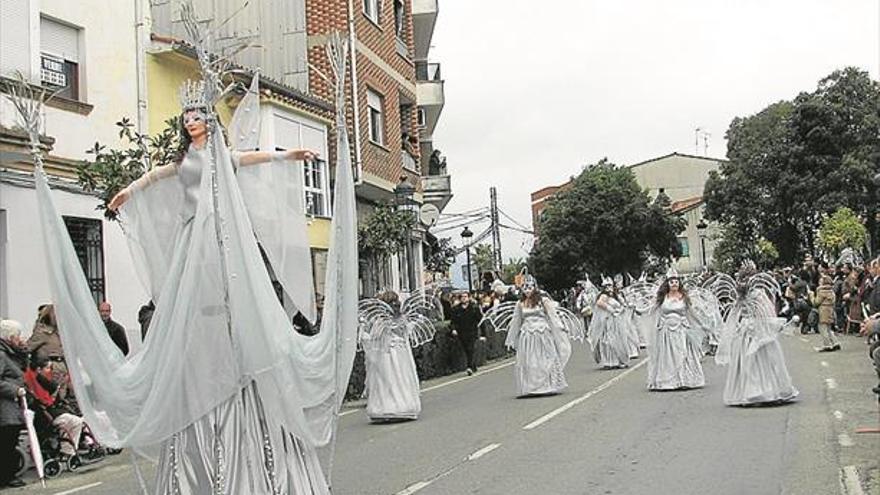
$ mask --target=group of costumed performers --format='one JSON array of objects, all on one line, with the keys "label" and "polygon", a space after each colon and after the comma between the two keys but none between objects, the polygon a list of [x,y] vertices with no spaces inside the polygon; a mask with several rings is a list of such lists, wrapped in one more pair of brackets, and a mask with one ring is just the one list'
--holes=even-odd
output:
[{"label": "group of costumed performers", "polygon": [[517,397],[558,394],[567,387],[564,369],[571,355],[571,340],[584,340],[583,319],[557,303],[540,290],[534,277],[528,273],[522,286],[521,301],[501,303],[487,312],[483,319],[498,331],[507,331],[506,346],[516,351],[514,369],[515,391]]},{"label": "group of costumed performers", "polygon": [[[189,43],[196,49],[203,79],[187,83],[181,91],[183,146],[175,163],[154,168],[117,194],[107,206],[117,210],[133,256],[156,308],[142,350],[126,358],[107,334],[43,171],[39,138],[43,97],[21,83],[11,97],[30,139],[35,166],[36,192],[52,294],[72,382],[85,419],[101,443],[158,458],[156,485],[150,490],[133,463],[142,491],[163,495],[216,494],[330,494],[329,475],[337,422],[357,344],[357,242],[354,188],[346,128],[344,79],[347,44],[339,35],[330,38],[326,51],[336,79],[336,182],[324,308],[320,332],[312,337],[295,332],[290,315],[298,312],[314,322],[316,313],[301,187],[302,161],[314,158],[313,151],[256,152],[261,125],[256,75],[232,118],[226,143],[214,107],[230,93],[231,63],[214,45],[215,33],[196,20],[191,4],[183,4],[182,19]],[[275,293],[260,247],[283,288],[283,305]]]},{"label": "group of costumed performers", "polygon": [[359,302],[360,324],[359,343],[364,352],[366,369],[365,391],[367,395],[366,415],[374,422],[408,420],[416,420],[421,412],[419,380],[412,350],[432,340],[436,332],[433,321],[442,319],[443,311],[439,298],[432,292],[423,289],[414,293],[402,302],[395,291],[383,291],[375,298],[365,299]]}]

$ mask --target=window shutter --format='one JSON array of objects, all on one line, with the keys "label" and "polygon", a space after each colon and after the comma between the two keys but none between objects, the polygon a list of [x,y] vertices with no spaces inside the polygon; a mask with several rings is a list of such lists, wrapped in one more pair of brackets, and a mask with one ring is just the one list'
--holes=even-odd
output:
[{"label": "window shutter", "polygon": [[79,30],[75,28],[41,16],[40,25],[40,33],[41,51],[53,55],[60,57],[68,61],[79,63]]},{"label": "window shutter", "polygon": [[32,51],[30,46],[29,25],[29,0],[1,0],[0,5],[0,75],[10,75],[19,70],[26,78],[30,76]]},{"label": "window shutter", "polygon": [[377,110],[381,112],[383,108],[382,105],[381,96],[371,90],[368,90],[367,93],[368,106]]}]

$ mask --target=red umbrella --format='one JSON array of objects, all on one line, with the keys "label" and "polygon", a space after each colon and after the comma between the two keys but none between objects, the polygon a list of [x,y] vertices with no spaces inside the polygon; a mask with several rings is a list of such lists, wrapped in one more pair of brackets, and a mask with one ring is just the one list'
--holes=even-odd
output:
[{"label": "red umbrella", "polygon": [[36,431],[33,423],[34,413],[27,408],[25,397],[21,395],[20,400],[21,406],[26,425],[30,447],[30,452],[39,477],[43,486],[45,487],[44,466],[44,461]]}]

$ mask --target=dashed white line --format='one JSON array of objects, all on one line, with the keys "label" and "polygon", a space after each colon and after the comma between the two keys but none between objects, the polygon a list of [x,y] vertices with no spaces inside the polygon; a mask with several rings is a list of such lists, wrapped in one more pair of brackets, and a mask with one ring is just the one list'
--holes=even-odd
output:
[{"label": "dashed white line", "polygon": [[833,413],[834,417],[839,421],[843,419],[844,415],[841,411],[837,410],[836,409]]},{"label": "dashed white line", "polygon": [[524,426],[523,430],[531,430],[547,422],[566,411],[594,396],[635,371],[647,363],[647,358],[629,369],[619,374],[578,398],[571,401],[543,416]]},{"label": "dashed white line", "polygon": [[411,495],[430,485],[432,482],[418,482],[414,484],[400,491],[395,495]]},{"label": "dashed white line", "polygon": [[99,486],[103,484],[103,482],[97,482],[91,484],[82,486],[61,492],[57,492],[52,495],[68,495]]},{"label": "dashed white line", "polygon": [[827,388],[832,390],[837,388],[837,383],[835,379],[833,378],[827,378],[825,380]]},{"label": "dashed white line", "polygon": [[861,484],[856,466],[851,465],[849,466],[845,466],[841,471],[841,493],[844,495],[865,495]]},{"label": "dashed white line", "polygon": [[500,447],[502,445],[495,443],[493,443],[471,454],[467,457],[467,461],[472,461],[478,459],[483,456],[487,454]]},{"label": "dashed white line", "polygon": [[838,443],[843,447],[851,447],[855,444],[849,435],[845,433],[842,433],[838,435]]},{"label": "dashed white line", "polygon": [[826,368],[829,367],[829,363],[826,361],[821,361],[820,364],[821,366]]},{"label": "dashed white line", "polygon": [[468,462],[476,460],[499,448],[501,444],[494,443],[482,448],[469,455],[462,461],[430,479],[417,482],[396,493],[395,495],[412,495],[421,490],[429,486],[436,481],[444,478],[464,465]]},{"label": "dashed white line", "polygon": [[809,340],[807,338],[801,337],[800,336],[800,340],[806,343],[809,343]]}]

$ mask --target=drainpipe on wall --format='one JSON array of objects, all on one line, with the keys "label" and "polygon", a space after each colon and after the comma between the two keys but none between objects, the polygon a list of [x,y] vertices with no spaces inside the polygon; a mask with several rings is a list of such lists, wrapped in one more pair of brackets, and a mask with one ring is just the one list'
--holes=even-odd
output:
[{"label": "drainpipe on wall", "polygon": [[355,180],[356,185],[362,184],[363,180],[363,173],[361,149],[360,114],[360,108],[358,94],[357,59],[356,52],[357,40],[355,30],[355,20],[353,4],[353,0],[348,0],[348,22],[350,63],[353,110],[353,121],[355,156],[355,165],[356,169]]},{"label": "drainpipe on wall", "polygon": [[[146,0],[135,0],[135,27],[136,47],[137,105],[137,128],[139,133],[144,134],[148,134],[147,90],[145,57],[146,49],[146,44],[149,22],[145,4]],[[152,163],[147,165],[151,167]]]}]

